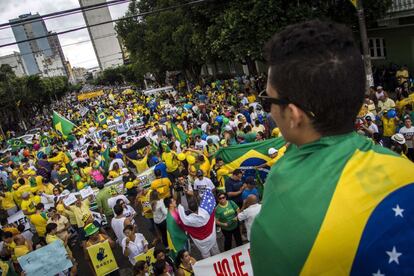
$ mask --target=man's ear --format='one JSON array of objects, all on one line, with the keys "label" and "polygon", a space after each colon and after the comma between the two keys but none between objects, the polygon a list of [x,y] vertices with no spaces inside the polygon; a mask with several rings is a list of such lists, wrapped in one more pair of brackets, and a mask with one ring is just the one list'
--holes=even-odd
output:
[{"label": "man's ear", "polygon": [[305,112],[301,109],[296,106],[297,105],[292,104],[288,104],[287,109],[287,114],[289,121],[289,126],[291,129],[300,127],[301,126],[307,122],[309,121]]}]

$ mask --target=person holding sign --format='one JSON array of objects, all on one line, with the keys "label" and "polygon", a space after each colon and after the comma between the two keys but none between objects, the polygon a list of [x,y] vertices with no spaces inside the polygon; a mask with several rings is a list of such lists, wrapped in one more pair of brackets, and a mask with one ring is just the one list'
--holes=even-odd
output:
[{"label": "person holding sign", "polygon": [[128,257],[131,264],[135,265],[136,262],[135,257],[143,253],[146,253],[148,249],[148,243],[144,236],[140,233],[135,233],[133,225],[126,225],[123,231],[125,236],[121,243],[122,249],[124,256]]}]

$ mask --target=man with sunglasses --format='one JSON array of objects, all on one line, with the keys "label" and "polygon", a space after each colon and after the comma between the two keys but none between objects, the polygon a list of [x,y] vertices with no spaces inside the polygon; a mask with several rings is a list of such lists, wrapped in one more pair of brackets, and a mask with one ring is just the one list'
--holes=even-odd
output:
[{"label": "man with sunglasses", "polygon": [[255,275],[380,275],[396,274],[414,273],[411,263],[398,258],[410,253],[404,249],[405,242],[413,233],[412,227],[406,229],[398,219],[407,217],[403,210],[411,206],[412,193],[406,189],[414,180],[412,163],[373,143],[354,131],[354,123],[364,99],[366,81],[363,62],[359,48],[354,41],[352,32],[343,25],[315,20],[289,26],[273,37],[266,46],[266,57],[269,65],[267,89],[259,96],[270,111],[286,141],[292,143],[285,154],[272,168],[266,180],[261,211],[254,221],[251,234],[251,259]]}]

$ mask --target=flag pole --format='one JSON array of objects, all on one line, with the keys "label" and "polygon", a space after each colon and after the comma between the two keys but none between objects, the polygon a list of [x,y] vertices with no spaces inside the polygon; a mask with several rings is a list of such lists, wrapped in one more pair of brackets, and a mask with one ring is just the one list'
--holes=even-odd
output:
[{"label": "flag pole", "polygon": [[362,46],[364,63],[366,76],[366,92],[368,92],[370,86],[373,86],[374,84],[373,76],[372,71],[371,58],[367,34],[366,24],[363,6],[363,0],[356,0],[356,6],[358,18],[360,33]]}]

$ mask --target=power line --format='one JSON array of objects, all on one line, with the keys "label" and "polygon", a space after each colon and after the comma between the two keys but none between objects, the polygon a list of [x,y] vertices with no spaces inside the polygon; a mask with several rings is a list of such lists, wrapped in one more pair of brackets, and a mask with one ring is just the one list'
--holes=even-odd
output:
[{"label": "power line", "polygon": [[116,19],[102,22],[81,27],[72,29],[71,30],[63,31],[34,38],[31,38],[17,42],[9,43],[0,45],[0,48],[13,45],[20,43],[23,43],[56,35],[64,34],[77,31],[84,29],[115,22],[124,20],[131,19],[142,16],[144,16],[152,14],[170,10],[202,3],[209,1],[210,0],[196,0],[190,2],[173,6],[159,9],[151,11],[141,13]]},{"label": "power line", "polygon": [[107,2],[80,7],[51,13],[39,16],[40,17],[32,18],[28,18],[17,20],[12,22],[8,22],[0,24],[0,29],[4,29],[4,27],[9,28],[16,25],[20,25],[23,23],[33,22],[37,22],[43,20],[52,19],[64,15],[64,16],[85,11],[87,11],[102,8],[105,6],[109,6],[115,4],[121,4],[126,3],[132,1],[130,0],[112,0]]}]

